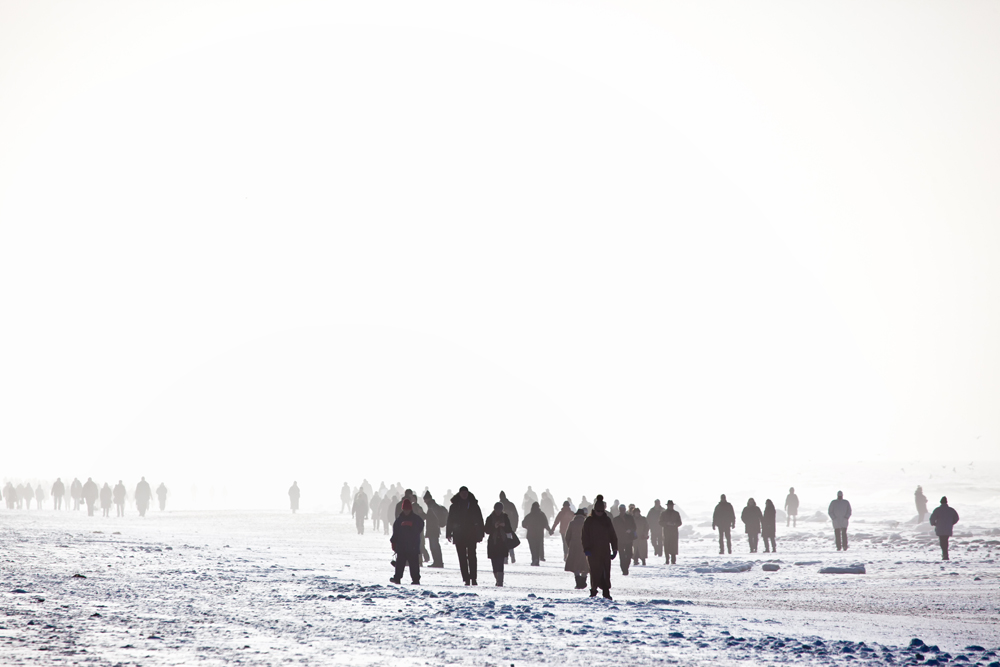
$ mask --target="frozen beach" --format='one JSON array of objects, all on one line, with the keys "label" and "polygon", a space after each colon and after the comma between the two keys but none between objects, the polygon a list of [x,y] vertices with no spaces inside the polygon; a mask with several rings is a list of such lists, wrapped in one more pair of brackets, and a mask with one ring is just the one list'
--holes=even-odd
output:
[{"label": "frozen beach", "polygon": [[[614,602],[588,598],[586,591],[574,591],[572,575],[563,571],[558,535],[546,539],[547,562],[532,568],[525,544],[516,563],[507,567],[506,588],[494,588],[481,545],[479,587],[463,587],[452,547],[444,544],[445,570],[422,568],[422,586],[392,586],[388,538],[379,532],[358,536],[349,516],[334,513],[242,512],[153,512],[143,520],[133,513],[122,519],[87,518],[85,512],[11,511],[0,512],[0,608],[0,660],[5,664],[179,665],[184,664],[247,664],[448,665],[808,663],[990,664],[1000,660],[1000,531],[970,508],[953,537],[952,561],[942,564],[936,540],[923,528],[875,518],[852,522],[850,552],[835,552],[828,522],[800,521],[797,529],[779,527],[777,554],[749,554],[744,537],[734,532],[734,555],[719,556],[716,537],[697,515],[690,520],[691,531],[681,540],[679,565],[668,567],[655,558],[622,577],[616,560],[612,569]],[[865,575],[820,574],[821,567],[864,564]],[[769,560],[781,566],[775,573],[761,570]]]}]

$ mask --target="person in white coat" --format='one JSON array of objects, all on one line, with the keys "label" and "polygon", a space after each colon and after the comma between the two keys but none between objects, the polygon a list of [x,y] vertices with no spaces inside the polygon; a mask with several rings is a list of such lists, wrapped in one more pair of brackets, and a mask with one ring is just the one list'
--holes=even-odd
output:
[{"label": "person in white coat", "polygon": [[828,510],[828,514],[832,521],[835,532],[835,537],[836,547],[838,551],[842,550],[846,551],[848,548],[847,529],[852,512],[851,506],[849,501],[843,498],[843,491],[837,491],[837,498],[830,503]]}]

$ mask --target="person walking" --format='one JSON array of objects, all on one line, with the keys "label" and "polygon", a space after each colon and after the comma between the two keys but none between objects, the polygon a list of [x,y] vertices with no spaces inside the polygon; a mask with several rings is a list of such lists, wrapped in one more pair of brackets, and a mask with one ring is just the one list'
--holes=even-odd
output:
[{"label": "person walking", "polygon": [[152,491],[149,484],[142,476],[140,481],[137,485],[134,495],[134,498],[137,510],[139,511],[140,517],[144,517],[152,498]]},{"label": "person walking", "polygon": [[340,493],[341,505],[340,513],[344,513],[345,509],[349,511],[352,509],[352,496],[351,489],[347,482],[345,481]]},{"label": "person walking", "polygon": [[735,512],[733,506],[726,499],[726,495],[722,494],[718,503],[713,513],[713,530],[717,528],[719,532],[719,550],[720,555],[724,553],[724,546],[728,549],[728,553],[732,554],[731,529],[735,529]]},{"label": "person walking", "polygon": [[918,515],[918,519],[917,523],[919,524],[923,523],[924,519],[928,514],[927,505],[928,501],[922,490],[922,486],[918,485],[914,494],[915,503]]},{"label": "person walking", "polygon": [[654,556],[658,557],[663,555],[663,537],[662,530],[659,528],[660,524],[660,517],[663,511],[660,500],[656,499],[653,506],[648,511],[646,517],[648,523],[651,528],[650,539],[654,552]]},{"label": "person walking", "polygon": [[745,526],[745,531],[748,536],[749,545],[751,554],[757,552],[759,537],[761,530],[762,513],[760,509],[756,504],[754,498],[749,498],[747,505],[743,510],[741,514],[741,519]]},{"label": "person walking", "polygon": [[636,524],[633,518],[628,514],[625,504],[619,504],[619,514],[611,521],[617,537],[620,557],[619,562],[623,576],[627,576],[632,561],[633,545],[636,535]]},{"label": "person walking", "polygon": [[[352,516],[355,520],[357,531],[359,535],[363,535],[369,510],[368,499],[363,489],[359,489],[354,498],[351,510]],[[408,498],[404,498],[404,503],[410,503],[412,513],[412,503]],[[399,514],[402,515],[402,507]]]},{"label": "person walking", "polygon": [[126,488],[120,479],[112,491],[114,504],[116,505],[116,516],[120,517],[124,516],[124,508],[126,497]]},{"label": "person walking", "polygon": [[164,511],[165,509],[168,492],[167,488],[162,481],[156,490],[156,494],[158,499],[159,507],[160,511]]},{"label": "person walking", "polygon": [[761,530],[765,548],[765,552],[776,552],[776,546],[775,542],[776,532],[776,508],[771,499],[766,499],[762,517]]},{"label": "person walking", "polygon": [[497,587],[502,587],[504,580],[504,563],[508,556],[513,550],[513,541],[507,537],[513,534],[513,528],[509,518],[504,509],[504,504],[499,501],[494,504],[494,511],[484,520],[484,531],[487,537],[487,555],[492,564]]},{"label": "person walking", "polygon": [[[400,584],[405,567],[409,565],[411,580],[412,585],[420,585],[420,537],[424,527],[424,520],[412,512],[412,504],[408,499],[404,499],[401,514],[395,519],[390,543],[396,554],[395,561],[395,576],[389,579],[391,583]],[[367,499],[362,488],[357,495]],[[352,507],[352,513],[356,509]]]},{"label": "person walking", "polygon": [[100,506],[102,510],[102,517],[110,517],[110,509],[112,505],[112,489],[106,482],[101,488],[99,494],[100,502]]},{"label": "person walking", "polygon": [[[508,516],[514,526],[518,526],[518,521],[519,515],[516,506],[507,497],[504,491],[501,491],[499,495],[499,501],[504,505],[504,511]],[[511,548],[508,555],[511,563],[515,563],[515,557],[514,550]]]},{"label": "person walking", "polygon": [[441,528],[447,524],[448,511],[434,500],[428,489],[423,496],[426,505],[425,516],[425,522],[426,538],[429,545],[432,562],[428,567],[435,568],[444,568],[440,543]]},{"label": "person walking", "polygon": [[86,504],[88,516],[93,516],[95,503],[97,502],[99,495],[99,489],[96,483],[89,476],[87,481],[82,488],[82,496]]},{"label": "person walking", "polygon": [[53,499],[53,506],[54,510],[60,510],[62,506],[62,501],[65,494],[65,484],[58,477],[51,490],[51,494]]},{"label": "person walking", "polygon": [[477,557],[476,552],[477,544],[482,541],[485,535],[484,520],[477,500],[466,486],[462,486],[457,494],[452,498],[446,525],[446,539],[455,545],[458,555],[460,569],[465,585],[477,585]]},{"label": "person walking", "polygon": [[830,503],[828,510],[828,514],[832,521],[835,534],[835,543],[838,551],[846,551],[848,548],[847,530],[852,512],[850,502],[843,498],[843,491],[837,491],[837,498]]},{"label": "person walking", "polygon": [[79,510],[83,499],[82,490],[83,486],[78,478],[75,477],[70,487],[70,495],[74,505],[73,510]]},{"label": "person walking", "polygon": [[300,491],[299,487],[297,485],[297,481],[293,481],[293,485],[288,490],[288,494],[290,501],[290,507],[293,514],[296,513],[299,507]]},{"label": "person walking", "polygon": [[611,562],[618,554],[618,538],[610,517],[606,513],[603,495],[598,495],[595,499],[591,513],[584,522],[582,533],[582,545],[587,558],[591,576],[591,586],[590,597],[596,597],[598,587],[603,591],[603,598],[612,599],[610,592],[611,584]]},{"label": "person walking", "polygon": [[575,577],[575,588],[581,590],[587,587],[587,576],[590,571],[588,559],[584,552],[582,537],[582,533],[586,517],[586,511],[581,508],[574,515],[565,532],[564,540],[567,545],[567,553],[564,571],[573,572]]},{"label": "person walking", "polygon": [[551,536],[554,531],[549,525],[548,520],[541,508],[539,502],[533,502],[528,512],[522,521],[522,528],[525,529],[533,566],[539,566],[544,557],[544,535],[547,530]]},{"label": "person walking", "polygon": [[794,487],[791,487],[785,500],[784,509],[786,513],[786,527],[789,525],[796,526],[797,518],[797,514],[799,506],[799,500],[797,495],[796,495]]},{"label": "person walking", "polygon": [[569,552],[569,545],[566,538],[568,529],[572,521],[574,521],[577,514],[571,509],[570,500],[563,501],[562,507],[554,519],[552,526],[553,531],[558,528],[562,538],[564,559],[568,558]]},{"label": "person walking", "polygon": [[949,560],[949,541],[953,531],[953,526],[959,522],[959,516],[956,510],[949,506],[947,497],[942,497],[940,501],[940,506],[934,510],[930,517],[929,522],[935,528],[935,532],[939,538],[939,542],[942,550],[942,560]]},{"label": "person walking", "polygon": [[674,504],[672,500],[668,500],[666,507],[660,514],[659,521],[662,537],[662,550],[665,556],[667,564],[676,564],[676,558],[678,553],[679,539],[679,529],[683,522],[681,517],[678,511],[674,509]]},{"label": "person walking", "polygon": [[633,544],[633,565],[639,565],[640,563],[645,567],[648,554],[648,541],[650,534],[650,526],[646,518],[641,513],[640,507],[632,507],[630,511],[636,526],[636,538]]}]

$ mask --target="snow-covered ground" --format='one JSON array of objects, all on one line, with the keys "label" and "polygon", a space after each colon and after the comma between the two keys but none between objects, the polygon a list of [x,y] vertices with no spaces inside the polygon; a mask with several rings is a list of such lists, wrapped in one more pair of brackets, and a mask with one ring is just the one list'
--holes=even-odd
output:
[{"label": "snow-covered ground", "polygon": [[[761,570],[770,553],[748,554],[744,535],[737,535],[733,556],[719,556],[716,539],[700,516],[691,517],[692,534],[682,540],[678,566],[667,566],[655,558],[626,577],[613,565],[613,603],[573,590],[573,575],[563,572],[558,536],[546,540],[547,563],[531,568],[526,544],[519,548],[518,563],[508,566],[505,588],[496,588],[481,546],[479,587],[464,587],[451,546],[444,544],[445,570],[422,569],[422,586],[392,586],[388,538],[370,529],[360,537],[346,514],[257,512],[153,512],[146,518],[87,518],[84,512],[0,511],[0,664],[275,664],[283,662],[360,665],[712,664],[835,663],[863,662],[991,664],[1000,659],[1000,519],[988,511],[963,511],[949,563],[941,563],[936,540],[923,529],[874,515],[852,522],[850,552],[836,553],[828,523],[800,521],[797,529],[779,529],[776,573]],[[820,567],[864,563],[866,575],[820,575]],[[749,562],[754,566],[740,573],[704,573],[696,570]],[[910,647],[913,637],[928,645]]]}]

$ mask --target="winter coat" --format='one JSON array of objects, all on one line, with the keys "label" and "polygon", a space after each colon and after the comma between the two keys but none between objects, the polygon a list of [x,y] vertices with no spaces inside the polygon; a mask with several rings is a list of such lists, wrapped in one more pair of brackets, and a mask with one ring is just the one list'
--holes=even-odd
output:
[{"label": "winter coat", "polygon": [[446,538],[456,543],[476,543],[482,541],[485,535],[483,517],[478,503],[474,495],[470,492],[466,500],[462,500],[461,496],[457,493],[452,499],[446,526]]},{"label": "winter coat", "polygon": [[770,538],[776,537],[776,508],[772,505],[770,506],[765,506],[762,516],[761,530],[763,537]]},{"label": "winter coat", "polygon": [[508,516],[513,525],[518,525],[518,521],[519,515],[516,506],[503,494],[498,500],[504,505],[504,511]]},{"label": "winter coat", "polygon": [[72,498],[82,498],[82,484],[78,479],[74,479],[74,480],[71,484],[71,488],[70,493]]},{"label": "winter coat", "polygon": [[630,544],[636,537],[637,532],[636,527],[636,523],[633,517],[627,514],[615,516],[612,522],[619,543]]},{"label": "winter coat", "polygon": [[595,554],[616,553],[618,549],[618,538],[611,518],[604,512],[600,514],[594,512],[586,518],[582,531],[582,543],[584,552]]},{"label": "winter coat", "polygon": [[655,505],[649,509],[646,515],[647,520],[650,526],[655,526],[659,525],[660,517],[665,508],[662,506]]},{"label": "winter coat", "polygon": [[852,513],[851,505],[847,499],[839,498],[832,501],[829,506],[828,513],[833,523],[834,529],[847,529],[849,524],[849,519]]},{"label": "winter coat", "polygon": [[547,518],[540,508],[533,508],[524,518],[522,522],[522,526],[526,531],[528,538],[539,538],[544,536],[545,531],[550,530]]},{"label": "winter coat", "polygon": [[785,508],[790,515],[797,515],[797,511],[799,506],[799,500],[796,494],[790,492],[786,497],[785,504]]},{"label": "winter coat", "polygon": [[82,492],[83,498],[87,501],[91,503],[95,502],[98,499],[99,491],[98,487],[94,481],[89,481],[83,485]]},{"label": "winter coat", "polygon": [[112,490],[106,483],[100,490],[100,504],[103,510],[111,507],[112,501]]},{"label": "winter coat", "polygon": [[114,502],[118,504],[123,504],[125,501],[126,492],[126,488],[123,484],[119,483],[114,488],[112,492],[113,496]]},{"label": "winter coat", "polygon": [[636,539],[643,541],[648,540],[650,533],[650,527],[646,517],[639,515],[632,515],[632,517],[636,527]]},{"label": "winter coat", "polygon": [[727,501],[720,501],[715,508],[713,515],[713,528],[728,528],[735,527],[735,512],[732,504]]},{"label": "winter coat", "polygon": [[916,491],[914,495],[915,497],[915,503],[918,513],[922,514],[926,514],[927,510],[927,499],[925,495],[920,491]]},{"label": "winter coat", "polygon": [[368,519],[369,508],[368,499],[362,490],[355,496],[352,508],[352,517],[363,519]]},{"label": "winter coat", "polygon": [[507,513],[498,514],[494,511],[486,519],[484,523],[484,532],[488,536],[487,545],[487,557],[493,559],[506,557],[511,549],[508,545],[507,534],[514,531]]},{"label": "winter coat", "polygon": [[575,519],[575,512],[568,508],[563,507],[556,516],[551,527],[554,531],[557,526],[564,538],[567,533],[568,528]]},{"label": "winter coat", "polygon": [[959,522],[959,516],[956,510],[948,505],[942,504],[934,510],[930,517],[929,521],[931,525],[935,526],[935,533],[939,536],[952,536],[952,527]]},{"label": "winter coat", "polygon": [[667,508],[662,510],[659,520],[659,524],[662,530],[664,549],[667,554],[676,554],[678,550],[679,534],[679,528],[682,524],[682,518],[677,510]]},{"label": "winter coat", "polygon": [[743,510],[741,514],[741,519],[745,526],[745,532],[748,534],[759,534],[761,530],[762,514],[761,509],[757,506],[748,504]]},{"label": "winter coat", "polygon": [[147,481],[140,481],[137,485],[134,496],[136,503],[141,504],[146,504],[152,499],[152,491]]},{"label": "winter coat", "polygon": [[577,573],[584,573],[589,572],[589,562],[585,555],[582,540],[582,534],[585,521],[585,517],[581,515],[575,515],[566,530],[564,538],[568,548],[566,562],[564,568],[565,571]]},{"label": "winter coat", "polygon": [[412,512],[408,515],[402,514],[395,520],[390,541],[396,553],[409,556],[419,556],[421,545],[421,536],[424,526],[424,520]]},{"label": "winter coat", "polygon": [[425,498],[425,502],[427,506],[425,513],[425,518],[426,534],[428,538],[439,538],[441,533],[441,527],[447,523],[448,512],[442,506],[432,499]]},{"label": "winter coat", "polygon": [[57,480],[53,485],[51,492],[52,497],[62,497],[65,493],[65,488],[62,482]]}]

